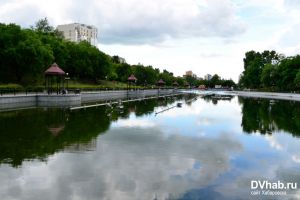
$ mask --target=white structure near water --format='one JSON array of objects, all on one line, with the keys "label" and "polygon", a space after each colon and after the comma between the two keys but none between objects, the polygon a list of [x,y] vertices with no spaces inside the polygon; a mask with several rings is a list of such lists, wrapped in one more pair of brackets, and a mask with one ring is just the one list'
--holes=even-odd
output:
[{"label": "white structure near water", "polygon": [[86,41],[90,43],[91,45],[96,46],[97,42],[97,40],[98,32],[96,27],[89,25],[82,24],[78,23],[71,23],[73,24],[58,25],[57,27],[58,31],[62,32],[65,39],[71,41],[75,42]]}]

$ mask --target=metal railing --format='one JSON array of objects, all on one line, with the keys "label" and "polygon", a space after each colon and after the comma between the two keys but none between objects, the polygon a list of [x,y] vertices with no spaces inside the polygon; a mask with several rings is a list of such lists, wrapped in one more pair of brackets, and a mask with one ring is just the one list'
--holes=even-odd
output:
[{"label": "metal railing", "polygon": [[148,90],[161,90],[180,89],[185,89],[187,88],[183,88],[177,87],[179,88],[169,87],[156,87],[136,88],[112,88],[106,87],[108,88],[83,88],[79,89],[73,88],[67,90],[63,89],[57,92],[56,90],[52,90],[52,91],[44,89],[45,88],[24,89],[20,88],[0,88],[0,96],[9,95],[27,95],[48,94],[78,94],[82,92],[94,92],[109,91],[124,90],[122,91],[133,90],[139,91]]},{"label": "metal railing", "polygon": [[7,95],[27,95],[34,94],[43,93],[43,90],[41,89],[27,89],[11,88],[1,88],[0,91],[0,96]]}]

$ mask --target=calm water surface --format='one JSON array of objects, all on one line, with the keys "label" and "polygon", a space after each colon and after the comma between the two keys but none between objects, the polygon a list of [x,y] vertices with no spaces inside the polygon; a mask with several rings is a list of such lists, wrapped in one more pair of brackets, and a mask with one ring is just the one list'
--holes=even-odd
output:
[{"label": "calm water surface", "polygon": [[[124,109],[94,108],[72,112],[60,109],[40,109],[5,112],[0,112],[0,199],[19,199],[38,200],[57,199],[61,200],[70,199],[144,200],[163,199],[193,200],[198,199],[300,199],[300,190],[285,190],[288,194],[281,196],[251,195],[251,180],[260,180],[292,182],[300,184],[300,104],[295,102],[252,99],[235,97],[224,99],[210,97],[194,99],[193,94],[188,96],[170,99],[151,100],[124,104]],[[182,107],[176,107],[177,102],[183,102]],[[154,113],[176,106],[162,113]]]}]

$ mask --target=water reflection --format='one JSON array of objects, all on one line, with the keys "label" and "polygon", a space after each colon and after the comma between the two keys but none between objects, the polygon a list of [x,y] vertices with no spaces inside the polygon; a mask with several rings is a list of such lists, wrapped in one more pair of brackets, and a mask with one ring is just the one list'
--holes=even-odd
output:
[{"label": "water reflection", "polygon": [[[177,99],[173,98],[135,102],[124,104],[123,109],[108,108],[102,107],[71,112],[60,110],[34,110],[0,113],[0,143],[1,147],[0,174],[0,199],[110,199],[123,200],[174,199],[178,200],[203,199],[270,199],[262,197],[253,198],[250,194],[250,180],[266,180],[296,182],[300,185],[300,140],[295,136],[298,132],[285,126],[281,121],[289,115],[280,110],[281,106],[298,116],[297,104],[289,102],[243,99],[235,97],[225,98],[221,97],[213,98],[208,97],[195,99],[195,96],[182,96]],[[288,196],[270,197],[274,199],[299,199],[300,191],[289,191]],[[175,107],[156,116],[156,112],[172,106]],[[177,107],[177,102],[183,102],[182,107]],[[296,119],[289,123],[297,123]],[[253,133],[257,134],[245,134],[245,132]],[[257,120],[263,121],[257,124]]]},{"label": "water reflection", "polygon": [[56,151],[64,149],[64,147],[74,144],[81,143],[89,143],[92,139],[97,137],[99,133],[106,131],[110,125],[110,121],[108,117],[104,115],[105,111],[103,108],[92,110],[69,113],[63,110],[52,109],[46,110],[41,109],[18,111],[4,113],[0,113],[0,163],[9,163],[13,166],[20,166],[24,160],[38,158],[42,160],[46,159],[48,155],[55,153]]},{"label": "water reflection", "polygon": [[[0,163],[8,163],[15,167],[20,166],[24,160],[28,160],[36,158],[44,161],[50,155],[65,148],[68,150],[82,149],[91,150],[95,147],[92,140],[96,138],[101,133],[103,133],[109,129],[111,122],[121,118],[125,119],[129,117],[130,113],[134,112],[138,116],[148,115],[153,112],[155,107],[160,106],[164,106],[175,101],[177,98],[166,98],[168,99],[151,100],[127,103],[122,110],[114,109],[108,109],[104,107],[100,107],[95,109],[80,110],[75,112],[71,112],[61,109],[43,109],[25,110],[9,112],[0,112]],[[178,97],[179,100],[184,97]],[[189,95],[185,98],[190,98]]]},{"label": "water reflection", "polygon": [[239,102],[242,107],[243,118],[242,116],[242,127],[245,132],[250,133],[258,132],[262,134],[271,134],[276,131],[285,131],[295,136],[300,137],[300,106],[299,102],[291,101],[282,101],[276,100],[260,99],[244,98],[240,97]]},{"label": "water reflection", "polygon": [[[210,138],[195,139],[182,136],[175,136],[166,137],[162,131],[158,128],[143,128],[131,127],[123,128],[115,128],[105,135],[100,138],[101,142],[97,142],[97,150],[91,154],[87,155],[76,155],[60,154],[50,158],[48,166],[37,164],[41,171],[37,177],[36,172],[32,171],[35,167],[27,164],[23,165],[23,170],[15,172],[10,168],[6,168],[3,173],[6,177],[13,174],[14,178],[23,176],[23,180],[26,184],[15,182],[8,186],[6,191],[10,191],[14,188],[19,188],[22,192],[15,198],[32,199],[40,199],[46,191],[42,187],[51,188],[51,193],[47,191],[47,196],[50,195],[49,199],[72,199],[74,194],[79,199],[155,199],[153,198],[162,199],[179,198],[181,194],[193,188],[199,188],[211,183],[221,174],[230,169],[229,165],[230,155],[235,152],[239,152],[242,148],[238,141],[226,134],[214,139]],[[38,180],[48,180],[46,185],[39,186],[27,184],[38,178]],[[5,193],[6,197],[11,194]]]},{"label": "water reflection", "polygon": [[218,101],[229,101],[229,102],[235,97],[231,95],[219,94],[208,94],[210,95],[206,95],[202,97],[206,102],[211,102],[215,105],[219,104],[218,103]]}]

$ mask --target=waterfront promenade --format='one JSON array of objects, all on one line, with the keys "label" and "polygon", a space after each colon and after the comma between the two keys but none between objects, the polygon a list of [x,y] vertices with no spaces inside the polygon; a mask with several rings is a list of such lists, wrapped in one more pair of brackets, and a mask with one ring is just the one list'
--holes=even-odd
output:
[{"label": "waterfront promenade", "polygon": [[300,101],[300,94],[294,93],[283,93],[267,92],[263,92],[245,91],[234,91],[229,93],[234,94],[236,94],[235,95],[244,97],[259,98],[275,99],[284,100]]},{"label": "waterfront promenade", "polygon": [[28,94],[4,95],[0,96],[0,110],[15,109],[21,108],[36,107],[68,107],[79,106],[83,103],[90,103],[100,101],[106,101],[122,99],[143,98],[151,96],[173,95],[180,93],[180,90],[172,89],[151,89],[147,90],[118,90],[102,91],[84,92],[76,94],[51,94],[49,95],[45,93]]}]

